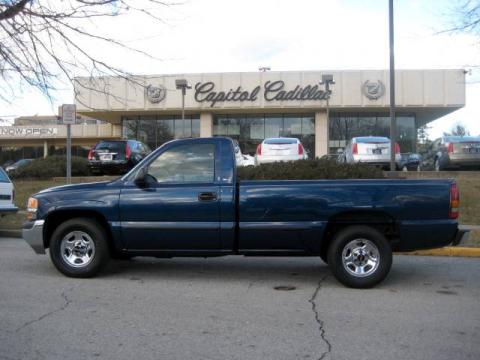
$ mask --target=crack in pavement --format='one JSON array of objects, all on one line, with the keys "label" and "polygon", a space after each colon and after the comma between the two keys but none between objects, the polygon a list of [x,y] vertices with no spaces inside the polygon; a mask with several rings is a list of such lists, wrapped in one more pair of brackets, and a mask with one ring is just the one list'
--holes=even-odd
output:
[{"label": "crack in pavement", "polygon": [[319,327],[320,334],[322,341],[327,345],[327,350],[322,353],[318,360],[322,360],[330,353],[332,349],[332,345],[326,337],[326,333],[323,320],[321,320],[316,306],[315,300],[321,288],[322,284],[328,275],[325,275],[319,282],[312,296],[309,300],[310,303],[315,316],[315,320]]},{"label": "crack in pavement", "polygon": [[72,300],[71,300],[67,297],[66,292],[70,292],[76,287],[73,287],[68,290],[61,293],[61,295],[64,300],[64,304],[60,307],[44,314],[37,318],[33,320],[27,322],[22,325],[15,330],[15,333],[17,333],[21,330],[30,325],[43,320],[44,319],[58,312],[65,310],[70,304]]}]

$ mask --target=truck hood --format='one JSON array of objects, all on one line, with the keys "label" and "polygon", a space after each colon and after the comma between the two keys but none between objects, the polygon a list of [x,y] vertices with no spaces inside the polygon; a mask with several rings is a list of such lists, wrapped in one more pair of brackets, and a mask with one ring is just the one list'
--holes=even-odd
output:
[{"label": "truck hood", "polygon": [[38,194],[42,194],[54,192],[65,191],[89,190],[95,190],[100,189],[105,187],[109,184],[113,182],[114,181],[103,181],[101,182],[85,183],[77,184],[65,185],[48,188],[40,191]]}]

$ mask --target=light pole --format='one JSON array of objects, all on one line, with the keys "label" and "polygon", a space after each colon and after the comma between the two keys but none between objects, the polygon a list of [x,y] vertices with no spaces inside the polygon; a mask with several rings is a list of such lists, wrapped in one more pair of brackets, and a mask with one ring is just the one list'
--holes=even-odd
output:
[{"label": "light pole", "polygon": [[331,95],[330,85],[336,84],[335,83],[334,78],[332,74],[322,74],[321,80],[320,84],[324,84],[325,86],[325,92],[327,93],[326,98],[326,107],[327,127],[327,155],[329,152],[329,105],[330,93]]},{"label": "light pole", "polygon": [[176,89],[181,89],[182,91],[182,124],[183,128],[182,133],[182,137],[185,137],[185,100],[186,90],[191,88],[192,87],[188,85],[188,83],[186,79],[175,79]]},{"label": "light pole", "polygon": [[389,84],[390,82],[390,139],[391,143],[390,150],[390,171],[395,171],[396,169],[395,153],[396,147],[396,125],[395,102],[395,77],[394,54],[394,21],[393,4],[393,0],[389,0],[389,39],[390,61],[390,67],[389,71],[390,79]]}]

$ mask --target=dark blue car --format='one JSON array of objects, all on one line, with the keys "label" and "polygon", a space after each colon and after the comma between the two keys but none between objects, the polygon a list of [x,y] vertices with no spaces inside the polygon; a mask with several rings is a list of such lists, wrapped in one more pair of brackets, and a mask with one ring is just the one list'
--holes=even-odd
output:
[{"label": "dark blue car", "polygon": [[149,155],[126,175],[116,181],[64,186],[45,190],[31,197],[28,204],[30,220],[24,225],[23,237],[37,253],[44,253],[47,247],[54,265],[65,275],[75,277],[90,277],[96,275],[110,257],[153,256],[157,257],[238,255],[253,256],[317,256],[328,263],[337,279],[347,286],[362,288],[373,286],[385,278],[391,267],[392,252],[441,247],[458,241],[462,234],[457,225],[459,195],[456,183],[452,180],[329,180],[307,181],[237,181],[233,141],[227,137],[177,140],[167,143]]}]

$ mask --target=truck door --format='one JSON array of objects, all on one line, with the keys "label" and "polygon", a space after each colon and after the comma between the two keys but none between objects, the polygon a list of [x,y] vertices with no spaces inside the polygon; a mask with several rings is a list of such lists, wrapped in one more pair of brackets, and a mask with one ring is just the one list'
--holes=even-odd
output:
[{"label": "truck door", "polygon": [[216,144],[213,139],[198,139],[194,141],[179,141],[166,146],[157,157],[148,161],[142,170],[148,179],[148,185],[142,186],[132,180],[127,182],[120,196],[120,226],[124,242],[129,250],[200,251],[215,250],[220,249],[220,186],[215,181],[215,152]]}]

